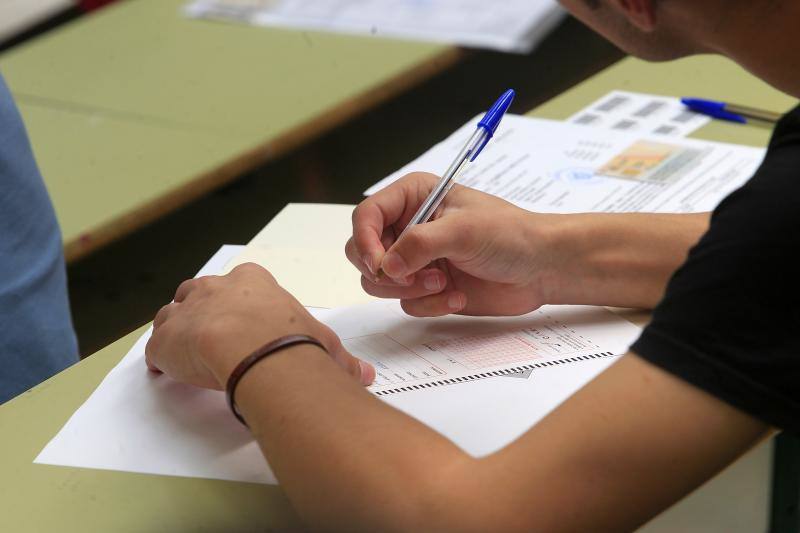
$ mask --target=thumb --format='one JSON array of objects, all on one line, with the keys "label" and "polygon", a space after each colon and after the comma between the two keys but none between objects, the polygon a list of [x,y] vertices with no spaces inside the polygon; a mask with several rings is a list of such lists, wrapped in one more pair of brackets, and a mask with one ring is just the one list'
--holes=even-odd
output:
[{"label": "thumb", "polygon": [[375,368],[369,363],[353,356],[340,345],[340,348],[333,350],[331,354],[332,359],[349,374],[365,386],[371,385],[375,378]]},{"label": "thumb", "polygon": [[390,278],[399,279],[415,273],[437,259],[446,258],[453,259],[453,255],[460,255],[467,250],[469,233],[455,224],[454,217],[445,217],[432,221],[414,226],[405,231],[386,253],[381,264],[382,269]]},{"label": "thumb", "polygon": [[364,386],[370,385],[374,381],[376,373],[374,367],[369,363],[355,357],[346,350],[337,335],[328,326],[321,324],[324,332],[323,339],[323,343],[328,351],[333,361]]}]

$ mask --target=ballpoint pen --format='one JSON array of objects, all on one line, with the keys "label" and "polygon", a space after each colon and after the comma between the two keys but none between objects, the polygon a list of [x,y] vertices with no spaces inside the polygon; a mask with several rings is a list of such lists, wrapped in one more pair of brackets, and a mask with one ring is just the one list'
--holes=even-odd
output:
[{"label": "ballpoint pen", "polygon": [[733,104],[717,101],[708,100],[696,98],[682,98],[681,102],[691,110],[715,118],[741,123],[747,123],[749,119],[775,124],[781,117],[779,113]]},{"label": "ballpoint pen", "polygon": [[[436,185],[398,237],[396,242],[400,240],[407,231],[414,226],[429,221],[455,183],[458,177],[469,164],[475,160],[495,133],[504,115],[515,97],[514,89],[509,89],[496,101],[485,115],[478,123],[475,131]],[[380,268],[375,275],[379,278],[383,276],[383,272]]]},{"label": "ballpoint pen", "polygon": [[458,177],[468,164],[475,160],[492,137],[515,96],[514,90],[509,89],[493,105],[478,124],[476,130],[417,211],[398,238],[398,241],[405,232],[415,225],[427,222],[433,215],[455,183]]}]

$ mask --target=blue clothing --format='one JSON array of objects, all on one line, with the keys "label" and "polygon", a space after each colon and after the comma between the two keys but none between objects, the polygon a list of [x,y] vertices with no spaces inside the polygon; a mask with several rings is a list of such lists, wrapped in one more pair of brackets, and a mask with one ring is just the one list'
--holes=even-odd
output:
[{"label": "blue clothing", "polygon": [[0,404],[78,361],[77,343],[71,320],[67,291],[65,267],[60,230],[45,186],[36,164],[21,117],[4,82],[0,76]]}]

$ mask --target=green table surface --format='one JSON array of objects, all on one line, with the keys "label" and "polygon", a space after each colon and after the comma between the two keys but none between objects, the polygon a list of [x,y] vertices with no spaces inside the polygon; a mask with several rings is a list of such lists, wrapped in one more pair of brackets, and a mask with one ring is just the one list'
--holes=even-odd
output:
[{"label": "green table surface", "polygon": [[[633,58],[627,58],[533,110],[532,115],[543,118],[564,119],[612,90],[622,90],[658,94],[677,97],[690,96],[720,100],[781,112],[787,111],[797,103],[797,99],[786,95],[745,72],[737,65],[729,60],[716,56],[705,55],[688,58],[666,63],[650,63]],[[744,126],[722,121],[713,121],[690,136],[694,138],[759,146],[766,146],[772,129],[755,125]]]},{"label": "green table surface", "polygon": [[[0,531],[171,531],[250,531],[297,527],[297,519],[279,488],[250,484],[124,473],[31,464],[33,459],[134,343],[143,329],[123,338],[82,362],[0,407],[0,471],[2,475],[0,486]],[[534,115],[547,118],[564,118],[614,88],[678,95],[685,94],[720,97],[779,110],[787,110],[795,101],[762,84],[729,63],[716,58],[702,57],[658,65],[627,59],[535,110]],[[698,132],[697,137],[762,145],[766,143],[769,132],[758,127],[715,123]],[[53,111],[39,111],[44,120],[59,116]],[[197,137],[184,142],[211,142],[196,132]]]},{"label": "green table surface", "polygon": [[0,69],[20,105],[62,228],[68,260],[80,256],[313,137],[453,64],[462,53],[454,47],[414,42],[250,26],[186,19],[180,11],[186,0],[127,0],[71,23],[0,56]]}]

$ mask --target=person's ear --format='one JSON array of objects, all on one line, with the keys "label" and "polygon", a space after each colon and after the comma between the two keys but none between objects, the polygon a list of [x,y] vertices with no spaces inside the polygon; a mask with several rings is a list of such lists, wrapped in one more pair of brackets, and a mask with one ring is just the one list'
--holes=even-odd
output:
[{"label": "person's ear", "polygon": [[656,0],[612,0],[612,2],[618,10],[622,12],[631,23],[644,32],[650,32],[654,31],[656,24],[656,9],[655,4]]}]

